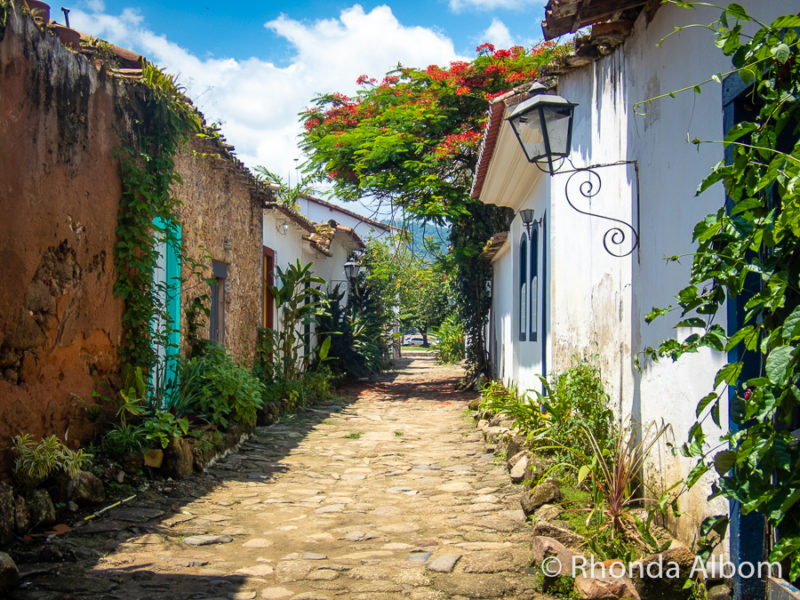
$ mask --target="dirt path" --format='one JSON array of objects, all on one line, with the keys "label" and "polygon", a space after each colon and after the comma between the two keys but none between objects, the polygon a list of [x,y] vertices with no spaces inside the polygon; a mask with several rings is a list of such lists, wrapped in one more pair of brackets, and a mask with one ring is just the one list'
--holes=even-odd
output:
[{"label": "dirt path", "polygon": [[460,370],[435,366],[429,358],[408,361],[376,383],[357,390],[338,407],[317,408],[288,423],[259,429],[256,436],[204,474],[165,488],[112,511],[52,543],[58,562],[21,564],[24,584],[15,592],[13,599],[104,598],[352,599],[545,598],[532,592],[536,575],[527,573],[529,532],[514,487],[465,414],[466,404],[474,395],[453,392]]}]

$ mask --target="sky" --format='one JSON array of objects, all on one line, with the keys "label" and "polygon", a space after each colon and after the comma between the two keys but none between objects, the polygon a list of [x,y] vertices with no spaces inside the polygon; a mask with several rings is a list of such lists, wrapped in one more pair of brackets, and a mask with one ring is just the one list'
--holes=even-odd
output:
[{"label": "sky", "polygon": [[[298,115],[320,93],[336,91],[351,95],[357,90],[356,80],[362,73],[378,78],[398,64],[421,67],[475,58],[475,47],[486,41],[505,48],[515,44],[530,46],[540,40],[544,0],[414,0],[385,2],[322,0],[270,1],[241,4],[203,0],[78,0],[68,5],[71,27],[140,53],[178,78],[209,123],[218,123],[227,141],[235,146],[237,156],[250,168],[260,164],[294,182],[303,159],[296,142],[300,129]],[[63,23],[62,5],[51,1],[51,18]]]}]

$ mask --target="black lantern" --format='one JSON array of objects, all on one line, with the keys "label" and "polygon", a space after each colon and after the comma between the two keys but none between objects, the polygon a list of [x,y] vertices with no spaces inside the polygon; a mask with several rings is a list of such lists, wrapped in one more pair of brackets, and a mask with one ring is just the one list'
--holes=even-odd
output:
[{"label": "black lantern", "polygon": [[523,209],[519,211],[522,222],[527,230],[528,236],[530,238],[534,215],[534,209],[527,208],[529,209]]},{"label": "black lantern", "polygon": [[535,164],[541,168],[541,163],[545,162],[551,175],[555,174],[554,159],[563,158],[569,154],[571,142],[574,108],[577,104],[569,102],[561,96],[546,94],[546,86],[536,81],[529,90],[534,95],[515,107],[507,119],[510,123],[524,151],[528,161]]},{"label": "black lantern", "polygon": [[345,273],[348,280],[353,281],[358,277],[361,266],[359,263],[353,260],[350,260],[344,264]]}]

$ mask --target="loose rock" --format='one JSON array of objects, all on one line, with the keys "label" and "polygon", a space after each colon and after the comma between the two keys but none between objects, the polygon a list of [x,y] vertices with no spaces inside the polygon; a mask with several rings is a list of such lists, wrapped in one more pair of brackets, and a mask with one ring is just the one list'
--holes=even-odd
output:
[{"label": "loose rock", "polygon": [[525,489],[522,493],[521,500],[520,500],[522,508],[526,515],[532,515],[536,509],[545,504],[550,504],[560,502],[563,496],[559,488],[551,482],[545,482],[530,490]]},{"label": "loose rock", "polygon": [[97,477],[91,473],[84,471],[80,471],[75,477],[71,478],[67,484],[67,495],[68,499],[75,502],[80,505],[93,504],[97,504],[102,503],[105,499],[105,494],[102,481]]},{"label": "loose rock", "polygon": [[4,594],[14,588],[17,584],[19,577],[19,571],[13,559],[7,554],[3,552],[0,552],[0,594]]}]

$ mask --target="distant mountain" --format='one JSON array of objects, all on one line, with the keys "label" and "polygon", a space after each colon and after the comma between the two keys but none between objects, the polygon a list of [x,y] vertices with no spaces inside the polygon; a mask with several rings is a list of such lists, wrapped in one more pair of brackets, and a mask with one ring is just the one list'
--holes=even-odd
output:
[{"label": "distant mountain", "polygon": [[[382,223],[405,229],[411,236],[411,249],[414,254],[431,260],[435,259],[435,253],[444,254],[448,253],[449,239],[449,228],[435,225],[430,223],[423,223],[416,221],[410,221],[404,224],[390,221],[391,220],[383,220]],[[429,251],[428,248],[432,248],[434,252]]]}]

